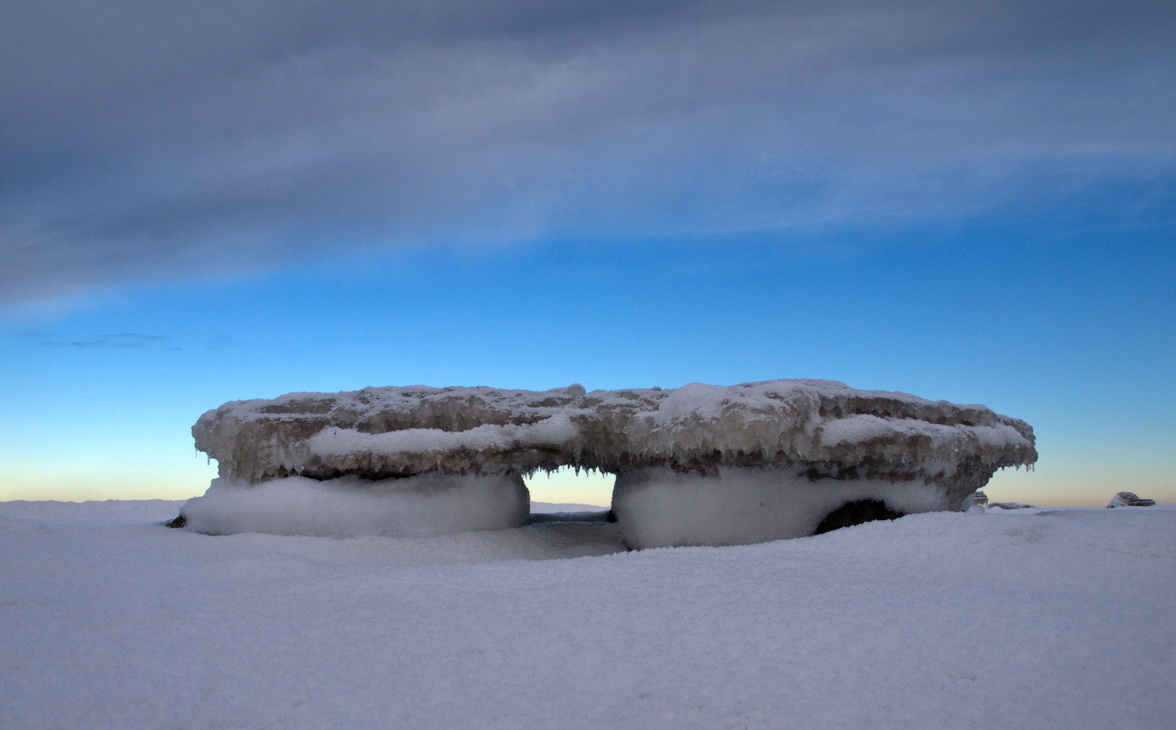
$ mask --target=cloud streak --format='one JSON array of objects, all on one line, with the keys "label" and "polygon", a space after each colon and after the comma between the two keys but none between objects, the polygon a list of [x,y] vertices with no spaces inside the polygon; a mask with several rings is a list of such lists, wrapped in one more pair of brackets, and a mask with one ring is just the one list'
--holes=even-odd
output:
[{"label": "cloud streak", "polygon": [[1115,175],[1146,179],[1173,174],[1176,54],[1170,41],[1176,13],[1168,2],[1039,2],[896,3],[640,2],[300,2],[84,3],[19,2],[0,11],[0,66],[13,70],[0,78],[0,249],[0,303],[33,300],[132,281],[253,268],[338,249],[450,240],[525,239],[571,232],[588,235],[700,233],[909,219],[986,209],[1022,194],[1042,177],[1077,187]]},{"label": "cloud streak", "polygon": [[[49,348],[104,348],[127,349],[156,348],[168,345],[171,340],[167,337],[137,333],[126,333],[104,334],[80,338],[68,338],[53,334],[33,332],[23,334],[22,338],[38,347]],[[179,349],[172,347],[168,349]]]}]

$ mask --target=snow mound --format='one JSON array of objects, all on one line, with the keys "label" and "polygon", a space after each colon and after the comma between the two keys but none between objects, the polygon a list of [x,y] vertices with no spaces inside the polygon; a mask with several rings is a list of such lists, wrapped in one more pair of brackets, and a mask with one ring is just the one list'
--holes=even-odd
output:
[{"label": "snow mound", "polygon": [[825,518],[842,506],[875,500],[898,514],[960,509],[943,490],[923,482],[888,483],[871,480],[813,481],[790,470],[721,467],[715,476],[703,477],[659,468],[619,477],[614,495],[613,513],[622,527],[627,546],[634,549],[680,546],[749,544],[814,535]]},{"label": "snow mound", "polygon": [[1108,504],[1106,508],[1133,507],[1147,507],[1156,505],[1154,500],[1145,498],[1141,498],[1133,492],[1122,491],[1117,493]]},{"label": "snow mound", "polygon": [[259,533],[346,538],[364,536],[397,537],[421,537],[471,531],[508,529],[526,525],[529,513],[529,493],[519,476],[458,476],[435,474],[409,479],[370,482],[351,476],[322,482],[295,476],[253,485],[226,478],[215,479],[205,495],[190,500],[182,509],[188,528],[210,534]]},{"label": "snow mound", "polygon": [[[960,508],[999,468],[1033,464],[1037,458],[1031,426],[978,405],[958,405],[895,392],[856,390],[836,381],[779,380],[728,386],[693,384],[676,389],[586,390],[580,385],[540,392],[479,387],[387,387],[332,394],[296,393],[274,399],[231,402],[203,415],[193,427],[197,448],[218,460],[222,483],[184,511],[194,529],[224,532],[234,511],[257,512],[255,522],[274,523],[259,513],[282,509],[263,505],[271,498],[304,515],[321,514],[329,528],[300,519],[282,525],[309,535],[344,530],[335,501],[354,490],[355,519],[371,530],[387,521],[398,535],[404,530],[493,529],[517,521],[523,475],[567,466],[617,474],[613,508],[632,546],[745,543],[809,534],[829,511],[855,500],[877,500],[898,513]],[[455,510],[469,519],[443,521],[450,509],[418,506],[440,484],[465,484],[446,493],[454,500],[470,499]],[[505,508],[490,508],[487,499],[506,479],[512,483]],[[309,490],[323,506],[306,512],[300,494]],[[220,515],[212,523],[192,518],[192,508]],[[482,509],[496,516],[483,522],[472,518]],[[413,518],[394,517],[403,510]]]}]

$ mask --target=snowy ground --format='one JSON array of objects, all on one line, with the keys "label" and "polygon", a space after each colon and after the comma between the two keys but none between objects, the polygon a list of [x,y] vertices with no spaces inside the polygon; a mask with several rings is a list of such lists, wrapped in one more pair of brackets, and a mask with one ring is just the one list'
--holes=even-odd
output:
[{"label": "snowy ground", "polygon": [[409,539],[340,539],[246,535],[212,537],[160,526],[177,513],[179,502],[4,503],[0,513],[0,728],[783,728],[846,727],[855,728],[1171,728],[1176,711],[1176,508],[921,514],[802,539],[744,547],[663,549],[617,554],[614,526],[587,514],[568,524],[550,516],[519,530]]}]

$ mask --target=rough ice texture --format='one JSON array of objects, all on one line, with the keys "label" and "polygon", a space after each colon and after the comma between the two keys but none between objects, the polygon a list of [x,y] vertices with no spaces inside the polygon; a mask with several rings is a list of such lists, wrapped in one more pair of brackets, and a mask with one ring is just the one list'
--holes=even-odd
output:
[{"label": "rough ice texture", "polygon": [[807,464],[813,478],[908,478],[921,476],[975,482],[979,473],[1036,461],[1032,429],[1023,421],[996,414],[984,406],[934,402],[903,393],[855,390],[833,381],[781,380],[724,387],[695,384],[672,390],[642,389],[585,392],[581,385],[541,392],[480,387],[389,387],[334,394],[298,393],[273,399],[231,402],[203,415],[192,429],[197,447],[219,461],[221,474],[256,482],[295,475],[324,480],[351,473],[368,479],[384,479],[432,472],[489,474],[526,473],[568,465],[616,473],[632,468],[665,467],[677,471],[704,473],[720,466]]},{"label": "rough ice texture", "polygon": [[[656,388],[587,392],[579,385],[542,392],[475,387],[389,387],[334,394],[297,393],[275,399],[231,402],[203,415],[193,428],[197,447],[219,461],[221,477],[240,487],[296,477],[319,482],[347,477],[352,489],[396,494],[379,485],[398,484],[416,491],[418,479],[438,475],[518,478],[531,472],[569,466],[615,473],[614,510],[632,546],[745,543],[809,534],[825,514],[848,501],[873,498],[902,513],[958,508],[1001,467],[1028,465],[1036,460],[1033,431],[1027,424],[978,405],[958,405],[895,392],[856,390],[834,381],[781,380],[724,387],[696,384],[670,390]],[[481,497],[471,496],[464,513],[474,513]]]}]

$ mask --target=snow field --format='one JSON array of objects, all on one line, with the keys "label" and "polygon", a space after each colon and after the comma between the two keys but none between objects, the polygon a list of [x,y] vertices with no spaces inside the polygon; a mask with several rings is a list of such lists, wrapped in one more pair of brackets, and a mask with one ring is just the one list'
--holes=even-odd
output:
[{"label": "snow field", "polygon": [[[1170,681],[1176,666],[1176,510],[1157,508],[921,514],[807,538],[740,547],[659,549],[568,560],[501,560],[506,557],[552,557],[562,550],[538,532],[560,522],[539,522],[522,529],[419,538],[333,539],[246,534],[216,537],[160,527],[180,503],[0,503],[0,727],[239,728],[499,728],[532,727],[591,728],[910,728],[1168,728],[1176,708]],[[580,521],[582,531],[612,529],[607,523]]]}]

